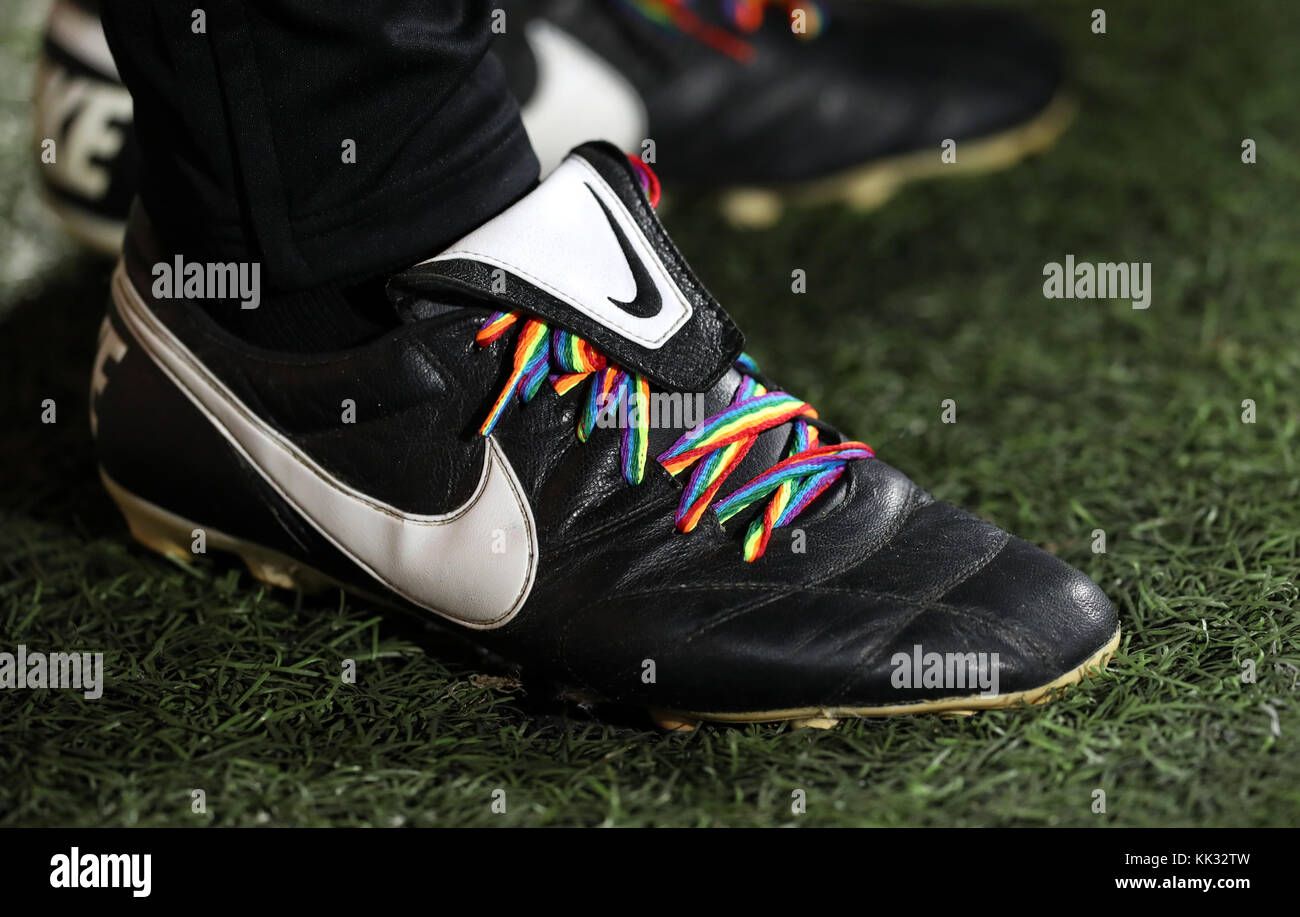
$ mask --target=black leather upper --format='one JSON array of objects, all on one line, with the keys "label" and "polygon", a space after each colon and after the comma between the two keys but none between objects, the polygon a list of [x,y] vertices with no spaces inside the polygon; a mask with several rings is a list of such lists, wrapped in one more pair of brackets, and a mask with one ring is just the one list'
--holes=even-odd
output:
[{"label": "black leather upper", "polygon": [[[1040,687],[1097,654],[1117,629],[1115,610],[1096,584],[1056,558],[928,494],[880,459],[853,461],[840,483],[788,526],[776,530],[764,557],[746,564],[739,541],[744,519],[723,528],[711,513],[688,535],[672,524],[683,486],[652,460],[641,485],[629,485],[619,471],[619,430],[597,428],[585,444],[575,438],[579,392],[560,397],[546,384],[533,402],[508,406],[494,436],[513,466],[536,518],[540,564],[524,609],[506,627],[477,634],[481,642],[549,677],[611,698],[708,713],[895,704],[957,694],[949,688],[894,688],[892,659],[899,652],[998,653],[1001,693]],[[513,333],[483,348],[473,338],[491,308],[448,303],[362,347],[341,353],[308,355],[265,352],[233,338],[190,301],[150,300],[150,309],[252,410],[341,480],[406,512],[447,513],[468,498],[480,471],[484,445],[476,430],[508,373]],[[379,587],[270,490],[131,339],[123,321],[114,321],[129,348],[98,401],[100,459],[110,475],[129,490],[191,520],[289,554],[371,592]],[[127,263],[137,290],[148,299],[150,263],[158,255],[145,227],[135,227],[128,237]],[[733,477],[737,486],[783,455],[786,433],[774,430]],[[708,394],[710,414],[726,403],[740,377],[731,371]],[[356,424],[341,423],[339,404],[346,397],[356,402]],[[677,431],[657,431],[653,456]],[[656,664],[653,683],[643,679],[646,659]]]},{"label": "black leather upper", "polygon": [[[1012,12],[960,6],[931,7],[889,2],[823,2],[829,23],[815,39],[794,36],[784,6],[772,6],[756,33],[740,33],[724,19],[722,2],[694,3],[691,15],[741,38],[753,52],[742,61],[679,29],[645,19],[626,4],[589,0],[548,0],[544,4],[520,3],[518,12],[544,16],[616,65],[637,87],[647,104],[650,137],[656,142],[659,172],[667,179],[711,187],[817,179],[884,156],[938,148],[942,139],[966,140],[991,134],[1024,122],[1043,110],[1063,85],[1063,68],[1057,44],[1023,17]],[[512,62],[529,57],[520,29],[497,44],[511,78]],[[511,84],[522,100],[529,98],[524,67],[515,67],[522,79]]]}]

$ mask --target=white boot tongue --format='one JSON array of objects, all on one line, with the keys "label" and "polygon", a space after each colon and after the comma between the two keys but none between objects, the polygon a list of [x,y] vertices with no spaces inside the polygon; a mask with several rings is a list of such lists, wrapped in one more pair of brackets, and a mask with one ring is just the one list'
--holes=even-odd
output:
[{"label": "white boot tongue", "polygon": [[501,310],[520,309],[584,337],[613,360],[662,386],[687,391],[705,391],[730,367],[744,342],[728,316],[697,280],[667,236],[641,190],[637,176],[623,154],[610,145],[592,143],[578,148],[533,192],[438,255],[393,278],[395,287],[431,294],[456,294]]}]

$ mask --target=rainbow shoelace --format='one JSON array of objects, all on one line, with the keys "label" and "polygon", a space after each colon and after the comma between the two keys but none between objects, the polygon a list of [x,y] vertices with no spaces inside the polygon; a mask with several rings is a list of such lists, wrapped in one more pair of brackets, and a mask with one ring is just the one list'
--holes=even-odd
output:
[{"label": "rainbow shoelace", "polygon": [[[687,34],[717,50],[743,62],[749,61],[754,55],[753,46],[736,34],[711,24],[697,16],[691,8],[692,0],[622,0],[646,19]],[[784,8],[791,18],[798,11],[802,11],[804,28],[799,37],[810,40],[817,37],[826,27],[827,17],[823,7],[813,0],[722,0],[722,7],[727,20],[742,34],[757,31],[762,25],[768,9],[775,6]]]},{"label": "rainbow shoelace", "polygon": [[[729,406],[687,431],[656,460],[675,478],[694,466],[674,516],[677,530],[690,533],[711,506],[722,524],[764,499],[768,503],[747,528],[743,544],[744,558],[752,563],[764,554],[774,529],[790,523],[843,474],[849,461],[875,457],[871,447],[856,441],[820,445],[818,428],[806,421],[819,415],[809,404],[785,392],[769,391],[754,377],[759,371],[751,357],[742,353],[734,363],[742,378]],[[516,311],[498,311],[476,333],[476,344],[487,347],[517,326],[512,371],[479,429],[482,436],[492,433],[511,400],[532,401],[548,379],[556,394],[563,397],[585,382],[588,386],[576,430],[579,442],[586,442],[602,415],[614,416],[623,404],[629,406],[621,433],[621,468],[624,479],[633,486],[643,481],[648,455],[650,409],[629,407],[650,405],[649,380],[614,364],[583,338]],[[793,430],[788,456],[721,500],[713,499],[762,433],[790,422]],[[651,169],[635,157],[629,156],[653,205],[658,200],[659,184]]]}]

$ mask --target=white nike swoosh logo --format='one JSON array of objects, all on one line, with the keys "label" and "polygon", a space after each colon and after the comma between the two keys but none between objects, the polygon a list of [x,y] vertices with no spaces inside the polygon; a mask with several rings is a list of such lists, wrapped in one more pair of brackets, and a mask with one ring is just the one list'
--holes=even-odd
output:
[{"label": "white nike swoosh logo", "polygon": [[523,605],[533,585],[538,557],[537,533],[529,502],[506,456],[492,437],[487,437],[482,477],[465,505],[441,515],[414,515],[376,500],[336,478],[239,400],[146,306],[120,263],[114,274],[114,301],[122,318],[144,350],[236,450],[284,500],[345,555],[390,590],[421,607],[470,628],[497,628],[511,620]]},{"label": "white nike swoosh logo", "polygon": [[628,151],[637,151],[648,131],[648,116],[645,105],[633,84],[616,68],[573,36],[544,19],[534,19],[525,25],[525,35],[537,63],[537,82],[533,93],[521,107],[521,117],[541,166],[541,176],[545,177],[560,164],[572,148],[593,139],[605,139]]}]

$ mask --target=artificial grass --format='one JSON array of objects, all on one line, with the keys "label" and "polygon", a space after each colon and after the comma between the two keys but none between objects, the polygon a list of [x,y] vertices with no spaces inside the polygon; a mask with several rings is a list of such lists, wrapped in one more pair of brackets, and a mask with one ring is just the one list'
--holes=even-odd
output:
[{"label": "artificial grass", "polygon": [[[742,325],[763,368],[932,491],[1054,551],[1098,580],[1117,604],[1126,637],[1108,672],[1048,706],[958,718],[923,717],[843,723],[833,731],[714,727],[663,735],[636,711],[582,709],[483,667],[467,648],[348,595],[307,598],[267,589],[220,561],[185,569],[136,547],[97,482],[85,418],[88,369],[108,274],[47,227],[34,201],[23,98],[36,48],[31,4],[0,33],[0,70],[13,77],[3,99],[0,312],[0,649],[104,651],[107,681],[100,701],[69,691],[0,691],[0,825],[1280,825],[1300,820],[1300,618],[1300,474],[1296,455],[1300,417],[1300,127],[1300,9],[1287,2],[1126,3],[1108,8],[1108,34],[1089,31],[1091,3],[1034,4],[1074,52],[1080,118],[1054,151],[1005,174],[912,187],[880,211],[862,217],[831,208],[795,211],[773,231],[735,234],[706,202],[675,202],[668,221],[693,265]],[[1152,262],[1153,304],[1043,299],[1043,265],[1071,253],[1080,260]],[[358,684],[338,683],[341,659],[358,660]],[[1258,164],[1240,162],[1241,138],[1258,141]],[[40,423],[42,398],[56,399],[58,423]],[[956,400],[958,423],[940,423],[941,400]],[[808,293],[790,292],[792,269],[807,271]],[[1106,530],[1107,553],[1091,553],[1093,529]],[[206,813],[191,812],[192,790],[206,791]],[[794,790],[807,792],[806,814],[791,813]],[[1240,422],[1245,398],[1257,404],[1255,424]],[[1242,684],[1244,661],[1255,660],[1258,683]],[[492,811],[495,789],[506,790],[506,813]],[[1094,789],[1106,791],[1106,813],[1093,812]]]}]

